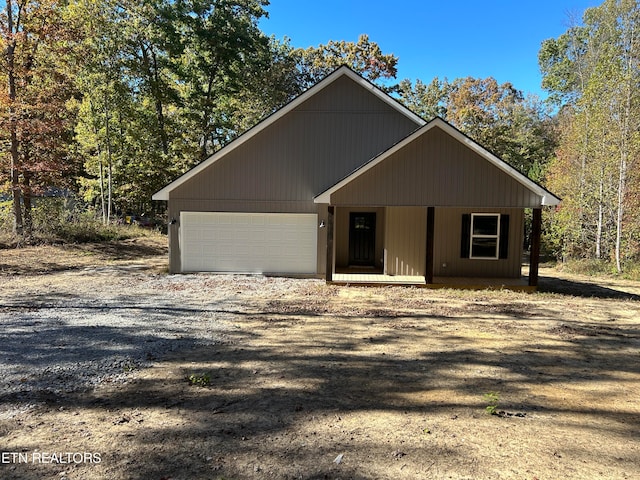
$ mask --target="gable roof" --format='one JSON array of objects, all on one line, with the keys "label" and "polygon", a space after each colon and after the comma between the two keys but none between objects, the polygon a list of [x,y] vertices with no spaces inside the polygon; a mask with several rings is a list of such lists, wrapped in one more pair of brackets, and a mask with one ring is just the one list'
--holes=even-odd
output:
[{"label": "gable roof", "polygon": [[426,125],[426,121],[393,98],[346,66],[342,66],[300,95],[219,150],[153,195],[152,200],[169,200],[170,192],[189,180],[221,158],[240,146],[265,129],[286,115],[307,100],[340,78],[346,76],[408,118],[420,126]]},{"label": "gable roof", "polygon": [[314,198],[314,203],[331,203],[331,195],[347,185],[406,146],[432,129],[439,128],[461,143],[465,145],[477,154],[521,184],[535,194],[541,197],[541,205],[558,205],[561,200],[550,192],[510,165],[493,154],[448,123],[438,116],[428,123],[415,131],[393,146],[347,176]]}]

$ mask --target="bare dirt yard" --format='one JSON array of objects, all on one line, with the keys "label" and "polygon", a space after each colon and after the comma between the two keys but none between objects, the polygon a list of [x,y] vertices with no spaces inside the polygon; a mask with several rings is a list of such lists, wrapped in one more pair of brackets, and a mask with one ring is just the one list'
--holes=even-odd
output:
[{"label": "bare dirt yard", "polygon": [[99,247],[40,247],[0,251],[0,479],[464,479],[640,479],[640,284],[621,280],[576,277],[551,268],[541,270],[541,292],[532,294],[503,291],[460,291],[394,287],[362,288],[330,286],[319,280],[271,278],[255,276],[166,275],[166,246],[150,237]]}]

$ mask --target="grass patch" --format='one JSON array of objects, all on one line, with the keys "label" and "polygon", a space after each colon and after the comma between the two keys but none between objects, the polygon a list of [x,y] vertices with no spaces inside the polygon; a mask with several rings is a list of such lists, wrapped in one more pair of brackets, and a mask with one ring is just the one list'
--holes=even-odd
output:
[{"label": "grass patch", "polygon": [[597,277],[613,276],[629,280],[640,281],[640,263],[636,261],[629,261],[624,264],[622,273],[617,272],[615,263],[610,261],[594,259],[574,259],[558,265],[558,268],[569,273]]},{"label": "grass patch", "polygon": [[195,373],[190,375],[189,375],[188,379],[191,385],[204,387],[209,386],[211,382],[211,378],[209,373]]},{"label": "grass patch", "polygon": [[0,275],[39,275],[82,268],[93,268],[108,265],[122,264],[126,265],[132,262],[143,262],[146,269],[159,273],[166,273],[167,247],[167,237],[157,232],[139,230],[142,236],[121,240],[85,243],[26,245],[20,248],[0,249]]}]

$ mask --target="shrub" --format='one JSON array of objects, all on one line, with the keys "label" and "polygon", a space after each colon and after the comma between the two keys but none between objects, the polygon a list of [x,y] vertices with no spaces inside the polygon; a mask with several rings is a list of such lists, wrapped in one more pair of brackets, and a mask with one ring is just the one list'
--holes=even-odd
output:
[{"label": "shrub", "polygon": [[604,275],[612,273],[611,264],[607,261],[595,259],[573,259],[575,260],[570,260],[562,264],[564,270],[571,273],[593,276],[600,275]]},{"label": "shrub", "polygon": [[64,198],[44,198],[35,200],[32,210],[32,228],[30,234],[23,238],[19,238],[12,233],[13,219],[11,208],[11,202],[0,202],[0,244],[6,247],[24,244],[83,243],[122,240],[146,235],[147,231],[136,226],[113,223],[103,224],[101,216],[93,209]]},{"label": "shrub", "polygon": [[499,401],[499,394],[493,391],[484,394],[483,396],[485,400],[488,404],[485,408],[486,413],[490,415],[496,415],[499,413],[497,412]]},{"label": "shrub", "polygon": [[640,281],[640,262],[638,261],[631,262],[625,263],[622,274],[623,278],[636,281]]}]

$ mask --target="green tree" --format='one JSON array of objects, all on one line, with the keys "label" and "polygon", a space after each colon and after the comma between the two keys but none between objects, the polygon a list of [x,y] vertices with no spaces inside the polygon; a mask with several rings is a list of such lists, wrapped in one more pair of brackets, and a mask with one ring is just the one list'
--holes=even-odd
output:
[{"label": "green tree", "polygon": [[447,110],[449,90],[449,84],[447,79],[441,80],[436,76],[429,84],[426,84],[419,79],[413,85],[409,79],[402,80],[397,87],[396,92],[406,106],[426,120],[429,120],[435,117],[447,118]]},{"label": "green tree", "polygon": [[107,153],[113,152],[108,159],[118,211],[140,214],[152,210],[151,195],[190,165],[196,149],[185,140],[184,131],[188,131],[181,118],[183,112],[179,86],[184,82],[175,60],[183,54],[185,33],[179,31],[182,3],[165,0],[138,0],[127,3],[124,7],[118,1],[104,1],[101,13],[108,12],[105,22],[104,39],[95,44],[100,49],[109,42],[113,47],[107,56],[95,56],[104,59],[97,69],[109,81],[102,84],[109,87],[109,95],[104,97],[113,118],[104,115],[105,127]]},{"label": "green tree", "polygon": [[183,82],[182,101],[186,117],[190,123],[191,141],[199,146],[201,160],[205,158],[226,143],[238,133],[233,123],[234,113],[228,109],[234,106],[231,99],[247,85],[256,84],[263,69],[268,66],[269,40],[258,28],[258,20],[266,15],[266,0],[185,0],[178,5],[176,19],[183,43],[183,53],[178,60],[178,68]]},{"label": "green tree", "polygon": [[[77,3],[77,17],[84,19],[86,61],[77,83],[82,93],[76,139],[85,161],[86,176],[81,181],[86,201],[101,203],[104,221],[109,221],[114,211],[146,212],[151,208],[151,194],[235,136],[241,119],[252,115],[248,106],[252,104],[256,115],[269,109],[270,100],[267,96],[261,104],[255,100],[265,85],[259,83],[261,71],[272,72],[273,78],[281,80],[279,50],[287,51],[285,47],[270,43],[257,28],[257,19],[265,13],[260,1],[199,0],[195,1],[139,0],[123,4],[114,0]],[[282,101],[274,89],[273,102]]]},{"label": "green tree", "polygon": [[293,48],[287,38],[281,41],[271,37],[260,75],[249,76],[238,92],[229,97],[228,101],[230,105],[227,107],[231,115],[230,122],[233,126],[236,134],[247,130],[301,93],[304,87],[298,67],[299,57],[299,51]]}]

